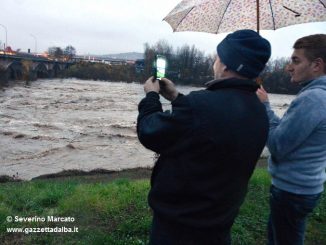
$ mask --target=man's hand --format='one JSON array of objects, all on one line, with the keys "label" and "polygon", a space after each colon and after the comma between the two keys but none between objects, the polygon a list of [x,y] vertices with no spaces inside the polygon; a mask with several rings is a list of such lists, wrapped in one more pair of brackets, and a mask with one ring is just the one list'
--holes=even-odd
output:
[{"label": "man's hand", "polygon": [[176,89],[174,83],[168,79],[166,78],[162,78],[159,83],[160,85],[160,94],[166,99],[170,101],[172,101],[176,99],[179,93]]},{"label": "man's hand", "polygon": [[267,92],[265,90],[262,85],[256,92],[257,95],[259,99],[262,103],[267,102],[269,101]]},{"label": "man's hand", "polygon": [[160,92],[160,88],[159,81],[157,80],[154,81],[154,77],[153,76],[151,77],[145,82],[144,86],[144,90],[146,94],[153,91],[158,93]]}]

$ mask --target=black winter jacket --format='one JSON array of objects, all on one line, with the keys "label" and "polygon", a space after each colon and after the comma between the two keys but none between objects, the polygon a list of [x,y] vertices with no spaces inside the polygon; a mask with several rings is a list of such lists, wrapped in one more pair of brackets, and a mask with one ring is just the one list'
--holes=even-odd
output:
[{"label": "black winter jacket", "polygon": [[156,216],[174,224],[197,228],[224,228],[231,227],[247,192],[247,184],[267,139],[268,131],[268,120],[264,106],[259,100],[255,93],[258,87],[254,81],[237,79],[228,79],[213,83],[208,89],[194,92],[184,96],[180,95],[172,103],[172,112],[163,112],[158,93],[151,92],[140,102],[137,126],[137,131],[140,142],[147,148],[160,154],[153,170],[151,181],[151,189],[149,195],[149,203]]}]

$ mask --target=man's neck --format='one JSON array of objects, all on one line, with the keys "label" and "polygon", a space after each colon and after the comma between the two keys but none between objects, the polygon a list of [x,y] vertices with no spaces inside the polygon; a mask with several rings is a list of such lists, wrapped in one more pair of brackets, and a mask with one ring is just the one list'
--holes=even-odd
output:
[{"label": "man's neck", "polygon": [[243,79],[247,80],[249,79],[237,73],[230,70],[226,70],[228,71],[224,71],[224,72],[221,77],[221,78],[226,79],[235,78],[239,79]]},{"label": "man's neck", "polygon": [[324,73],[318,73],[320,74],[315,74],[317,75],[310,77],[312,78],[305,81],[298,83],[303,86],[304,86],[310,83],[310,82],[315,80],[321,77],[326,76],[326,74]]}]

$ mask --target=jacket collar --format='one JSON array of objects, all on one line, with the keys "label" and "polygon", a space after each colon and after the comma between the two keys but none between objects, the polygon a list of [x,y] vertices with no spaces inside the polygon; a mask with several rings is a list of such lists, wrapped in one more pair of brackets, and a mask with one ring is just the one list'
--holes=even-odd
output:
[{"label": "jacket collar", "polygon": [[304,86],[299,93],[302,93],[303,91],[315,88],[319,88],[325,90],[326,90],[326,75],[323,75],[323,76],[316,78],[315,79],[305,83]]},{"label": "jacket collar", "polygon": [[235,89],[243,90],[247,91],[254,92],[259,88],[259,86],[255,81],[247,79],[229,78],[225,79],[219,79],[210,81],[205,84],[207,86],[207,90],[214,90],[230,88]]}]

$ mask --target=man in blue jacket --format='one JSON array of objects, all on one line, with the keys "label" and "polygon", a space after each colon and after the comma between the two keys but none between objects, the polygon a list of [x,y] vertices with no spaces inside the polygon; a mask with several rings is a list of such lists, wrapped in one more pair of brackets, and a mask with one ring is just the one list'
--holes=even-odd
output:
[{"label": "man in blue jacket", "polygon": [[[153,210],[153,220],[150,239],[150,244],[161,245],[181,244],[222,245],[231,243],[230,230],[236,216],[246,194],[249,179],[266,142],[268,134],[268,120],[265,108],[256,95],[256,91],[259,87],[254,80],[264,68],[271,54],[271,48],[268,41],[252,30],[241,30],[228,35],[217,47],[217,56],[214,66],[215,81],[210,82],[207,89],[185,95],[179,94],[171,81],[163,78],[159,83],[151,78],[147,80],[144,86],[146,97],[140,102],[137,129],[139,140],[145,147],[154,151],[160,155],[154,167],[151,179],[151,189],[148,197],[150,206]],[[172,112],[163,112],[159,97],[159,93],[172,103]]]},{"label": "man in blue jacket", "polygon": [[280,245],[291,244],[295,245],[304,243],[304,235],[307,215],[312,212],[320,198],[326,178],[325,170],[326,166],[326,34],[317,34],[298,39],[293,46],[294,51],[287,69],[291,76],[291,81],[302,85],[303,87],[296,98],[289,107],[282,119],[278,118],[271,109],[266,91],[262,88],[258,90],[257,94],[267,109],[270,124],[270,128],[267,146],[271,154],[269,161],[269,171],[272,177],[272,184],[270,192],[270,217],[268,227],[269,245],[276,244]]}]

